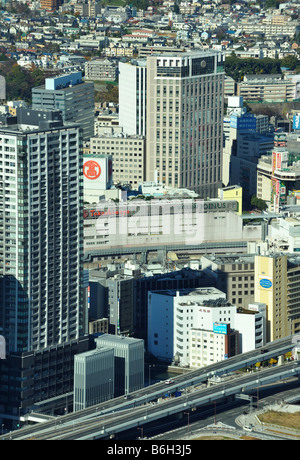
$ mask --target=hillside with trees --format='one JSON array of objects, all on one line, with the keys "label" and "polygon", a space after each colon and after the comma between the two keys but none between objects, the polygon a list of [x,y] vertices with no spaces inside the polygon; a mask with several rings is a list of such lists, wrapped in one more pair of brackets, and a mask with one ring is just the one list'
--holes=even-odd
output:
[{"label": "hillside with trees", "polygon": [[225,63],[225,74],[231,77],[237,82],[239,82],[243,80],[244,75],[251,74],[282,74],[281,67],[286,67],[292,70],[296,69],[298,62],[299,62],[296,56],[287,56],[283,59],[279,59],[265,58],[261,59],[249,58],[246,59],[238,58],[234,53],[226,58]]},{"label": "hillside with trees", "polygon": [[0,75],[4,76],[6,80],[6,94],[7,100],[23,100],[29,103],[31,102],[31,94],[32,88],[44,84],[45,78],[44,74],[42,70],[34,67],[30,70],[25,69],[21,67],[13,60],[2,60],[0,63]]}]

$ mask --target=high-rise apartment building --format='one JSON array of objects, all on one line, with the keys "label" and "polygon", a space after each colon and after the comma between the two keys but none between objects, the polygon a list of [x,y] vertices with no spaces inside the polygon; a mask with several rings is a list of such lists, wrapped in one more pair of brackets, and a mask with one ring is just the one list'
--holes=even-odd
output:
[{"label": "high-rise apartment building", "polygon": [[64,125],[59,111],[48,112],[43,110],[19,109],[16,117],[5,118],[0,128],[0,291],[0,330],[6,340],[8,352],[19,353],[43,349],[79,338],[83,333],[83,300],[82,296],[83,270],[81,257],[83,248],[83,197],[82,179],[79,173],[82,169],[82,158],[80,154],[82,143],[81,129],[76,125]]},{"label": "high-rise apartment building", "polygon": [[221,52],[215,51],[206,52],[200,51],[177,55],[172,53],[161,56],[154,55],[147,57],[147,102],[146,141],[146,177],[148,181],[154,180],[156,170],[160,182],[170,186],[187,188],[195,190],[201,197],[217,197],[217,191],[222,185],[223,111],[224,75],[224,56]]},{"label": "high-rise apartment building", "polygon": [[64,122],[81,124],[83,141],[88,141],[94,134],[94,84],[92,81],[86,82],[82,81],[82,72],[76,72],[74,73],[61,75],[53,78],[46,78],[45,85],[32,89],[32,108],[51,110],[61,110]]}]

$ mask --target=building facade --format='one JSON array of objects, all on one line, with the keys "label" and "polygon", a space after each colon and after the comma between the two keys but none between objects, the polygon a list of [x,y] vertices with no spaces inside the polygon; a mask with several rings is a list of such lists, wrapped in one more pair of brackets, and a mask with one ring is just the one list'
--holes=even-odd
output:
[{"label": "building facade", "polygon": [[52,78],[46,78],[45,85],[32,89],[32,108],[51,110],[61,110],[64,122],[75,123],[81,124],[83,141],[88,141],[94,134],[94,83],[91,81],[87,82],[83,82],[81,72],[74,72],[76,73],[66,74]]},{"label": "building facade", "polygon": [[174,54],[159,56],[148,56],[147,61],[147,142],[146,181],[153,181],[157,170],[157,180],[163,183],[175,187],[182,187],[195,190],[201,198],[216,197],[218,188],[222,185],[221,169],[222,169],[224,69],[224,55],[220,52],[213,51],[209,52],[197,52],[179,55]]},{"label": "building facade", "polygon": [[31,350],[37,350],[78,338],[83,332],[83,269],[82,262],[83,226],[82,179],[78,172],[82,170],[82,159],[79,153],[82,147],[82,136],[78,126],[64,126],[59,112],[47,112],[38,110],[20,109],[14,125],[2,125],[0,131],[0,165],[1,169],[0,192],[0,212],[2,223],[0,234],[1,247],[0,254],[0,277],[2,277],[0,323],[10,352],[23,352]]},{"label": "building facade", "polygon": [[131,135],[137,135],[146,136],[146,112],[147,106],[146,102],[147,96],[147,74],[146,61],[141,60],[139,61],[131,61],[131,63],[119,63],[119,121],[124,130],[124,133]]},{"label": "building facade", "polygon": [[74,401],[73,406],[74,412],[80,410],[85,409],[91,406],[98,404],[114,397],[114,352],[113,348],[97,348],[97,349],[85,352],[75,356],[74,363]]},{"label": "building facade", "polygon": [[[196,289],[192,291],[165,291],[149,293],[148,318],[148,351],[162,360],[169,361],[173,360],[183,366],[200,367],[225,359],[238,353],[238,341],[236,333],[232,334],[230,326],[235,322],[236,307],[228,302],[224,293],[213,287]],[[212,339],[219,341],[219,350],[212,352],[205,343],[205,338],[211,335],[215,335]],[[196,335],[199,347],[194,347]],[[231,335],[236,338],[231,341]]]},{"label": "building facade", "polygon": [[115,373],[114,377],[115,381],[115,396],[125,395],[131,392],[143,388],[144,384],[144,341],[141,339],[137,339],[128,337],[104,334],[95,339],[97,349],[106,348],[113,348],[114,352],[115,361],[114,365]]},{"label": "building facade", "polygon": [[100,135],[97,137],[92,137],[90,141],[90,151],[91,155],[111,155],[112,161],[112,174],[114,184],[124,184],[129,183],[133,189],[138,189],[139,184],[145,180],[145,159],[146,155],[145,146],[145,137],[138,135],[128,135],[124,134],[114,135]]},{"label": "building facade", "polygon": [[85,76],[86,80],[99,80],[110,81],[114,82],[117,77],[117,69],[116,65],[112,63],[109,59],[93,59],[85,63]]}]

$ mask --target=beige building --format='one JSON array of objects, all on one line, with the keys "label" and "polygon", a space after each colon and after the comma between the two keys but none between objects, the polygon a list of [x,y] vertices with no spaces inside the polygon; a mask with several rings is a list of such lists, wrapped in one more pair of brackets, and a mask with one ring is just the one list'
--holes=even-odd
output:
[{"label": "beige building", "polygon": [[295,96],[295,83],[287,79],[283,79],[281,74],[276,74],[272,75],[245,75],[243,81],[237,84],[237,95],[242,97],[246,101],[282,102],[293,101]]},{"label": "beige building", "polygon": [[254,295],[255,291],[254,286],[254,255],[246,255],[203,256],[201,260],[202,269],[217,276],[217,288],[226,293],[227,300],[232,304],[244,309],[248,309],[248,305],[254,301]]},{"label": "beige building", "polygon": [[265,303],[267,307],[267,341],[273,341],[284,337],[290,335],[290,329],[288,324],[287,297],[287,256],[271,255],[273,256],[255,256],[255,301]]},{"label": "beige building", "polygon": [[264,256],[255,256],[255,300],[266,303],[267,307],[268,341],[272,341],[293,334],[300,333],[300,258],[296,256],[280,255],[279,254]]},{"label": "beige building", "polygon": [[90,154],[97,154],[112,155],[113,162],[112,166],[113,180],[114,184],[122,183],[123,184],[127,183],[131,185],[133,189],[137,189],[141,182],[145,181],[145,138],[142,136],[130,136],[121,134],[114,136],[105,135],[91,138],[90,143]]},{"label": "beige building", "polygon": [[118,72],[117,66],[107,59],[93,59],[85,63],[85,76],[86,80],[93,80],[95,81],[100,80],[111,81],[115,81],[117,77],[117,70]]},{"label": "beige building", "polygon": [[222,167],[224,79],[224,56],[220,51],[211,50],[207,52],[201,51],[179,54],[172,53],[159,56],[155,55],[147,57],[147,142],[146,181],[153,181],[157,170],[157,178],[160,182],[169,186],[188,188],[196,191],[201,198],[217,197],[218,190],[222,185],[221,171]]}]

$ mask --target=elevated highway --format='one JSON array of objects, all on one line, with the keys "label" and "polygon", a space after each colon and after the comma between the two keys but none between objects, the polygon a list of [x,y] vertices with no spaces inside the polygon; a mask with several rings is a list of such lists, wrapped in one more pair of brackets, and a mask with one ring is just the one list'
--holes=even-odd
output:
[{"label": "elevated highway", "polygon": [[[27,427],[0,437],[0,439],[42,439],[46,440],[56,439],[75,440],[98,439],[106,439],[123,431],[172,415],[178,414],[196,407],[200,407],[206,404],[274,382],[300,375],[300,365],[299,361],[294,361],[252,373],[237,375],[229,381],[199,388],[197,386],[207,382],[210,378],[225,375],[271,358],[277,358],[295,348],[297,338],[291,337],[267,344],[264,348],[252,351],[206,367],[198,370],[192,371],[174,378],[173,383],[168,385],[163,382],[149,386],[139,391],[129,394],[126,399],[122,397],[111,400],[78,412],[59,417],[52,421],[44,422],[32,427]],[[181,389],[182,395],[176,398],[170,398],[157,402],[167,393],[172,394]],[[193,391],[188,392],[182,391],[193,386]]]}]

